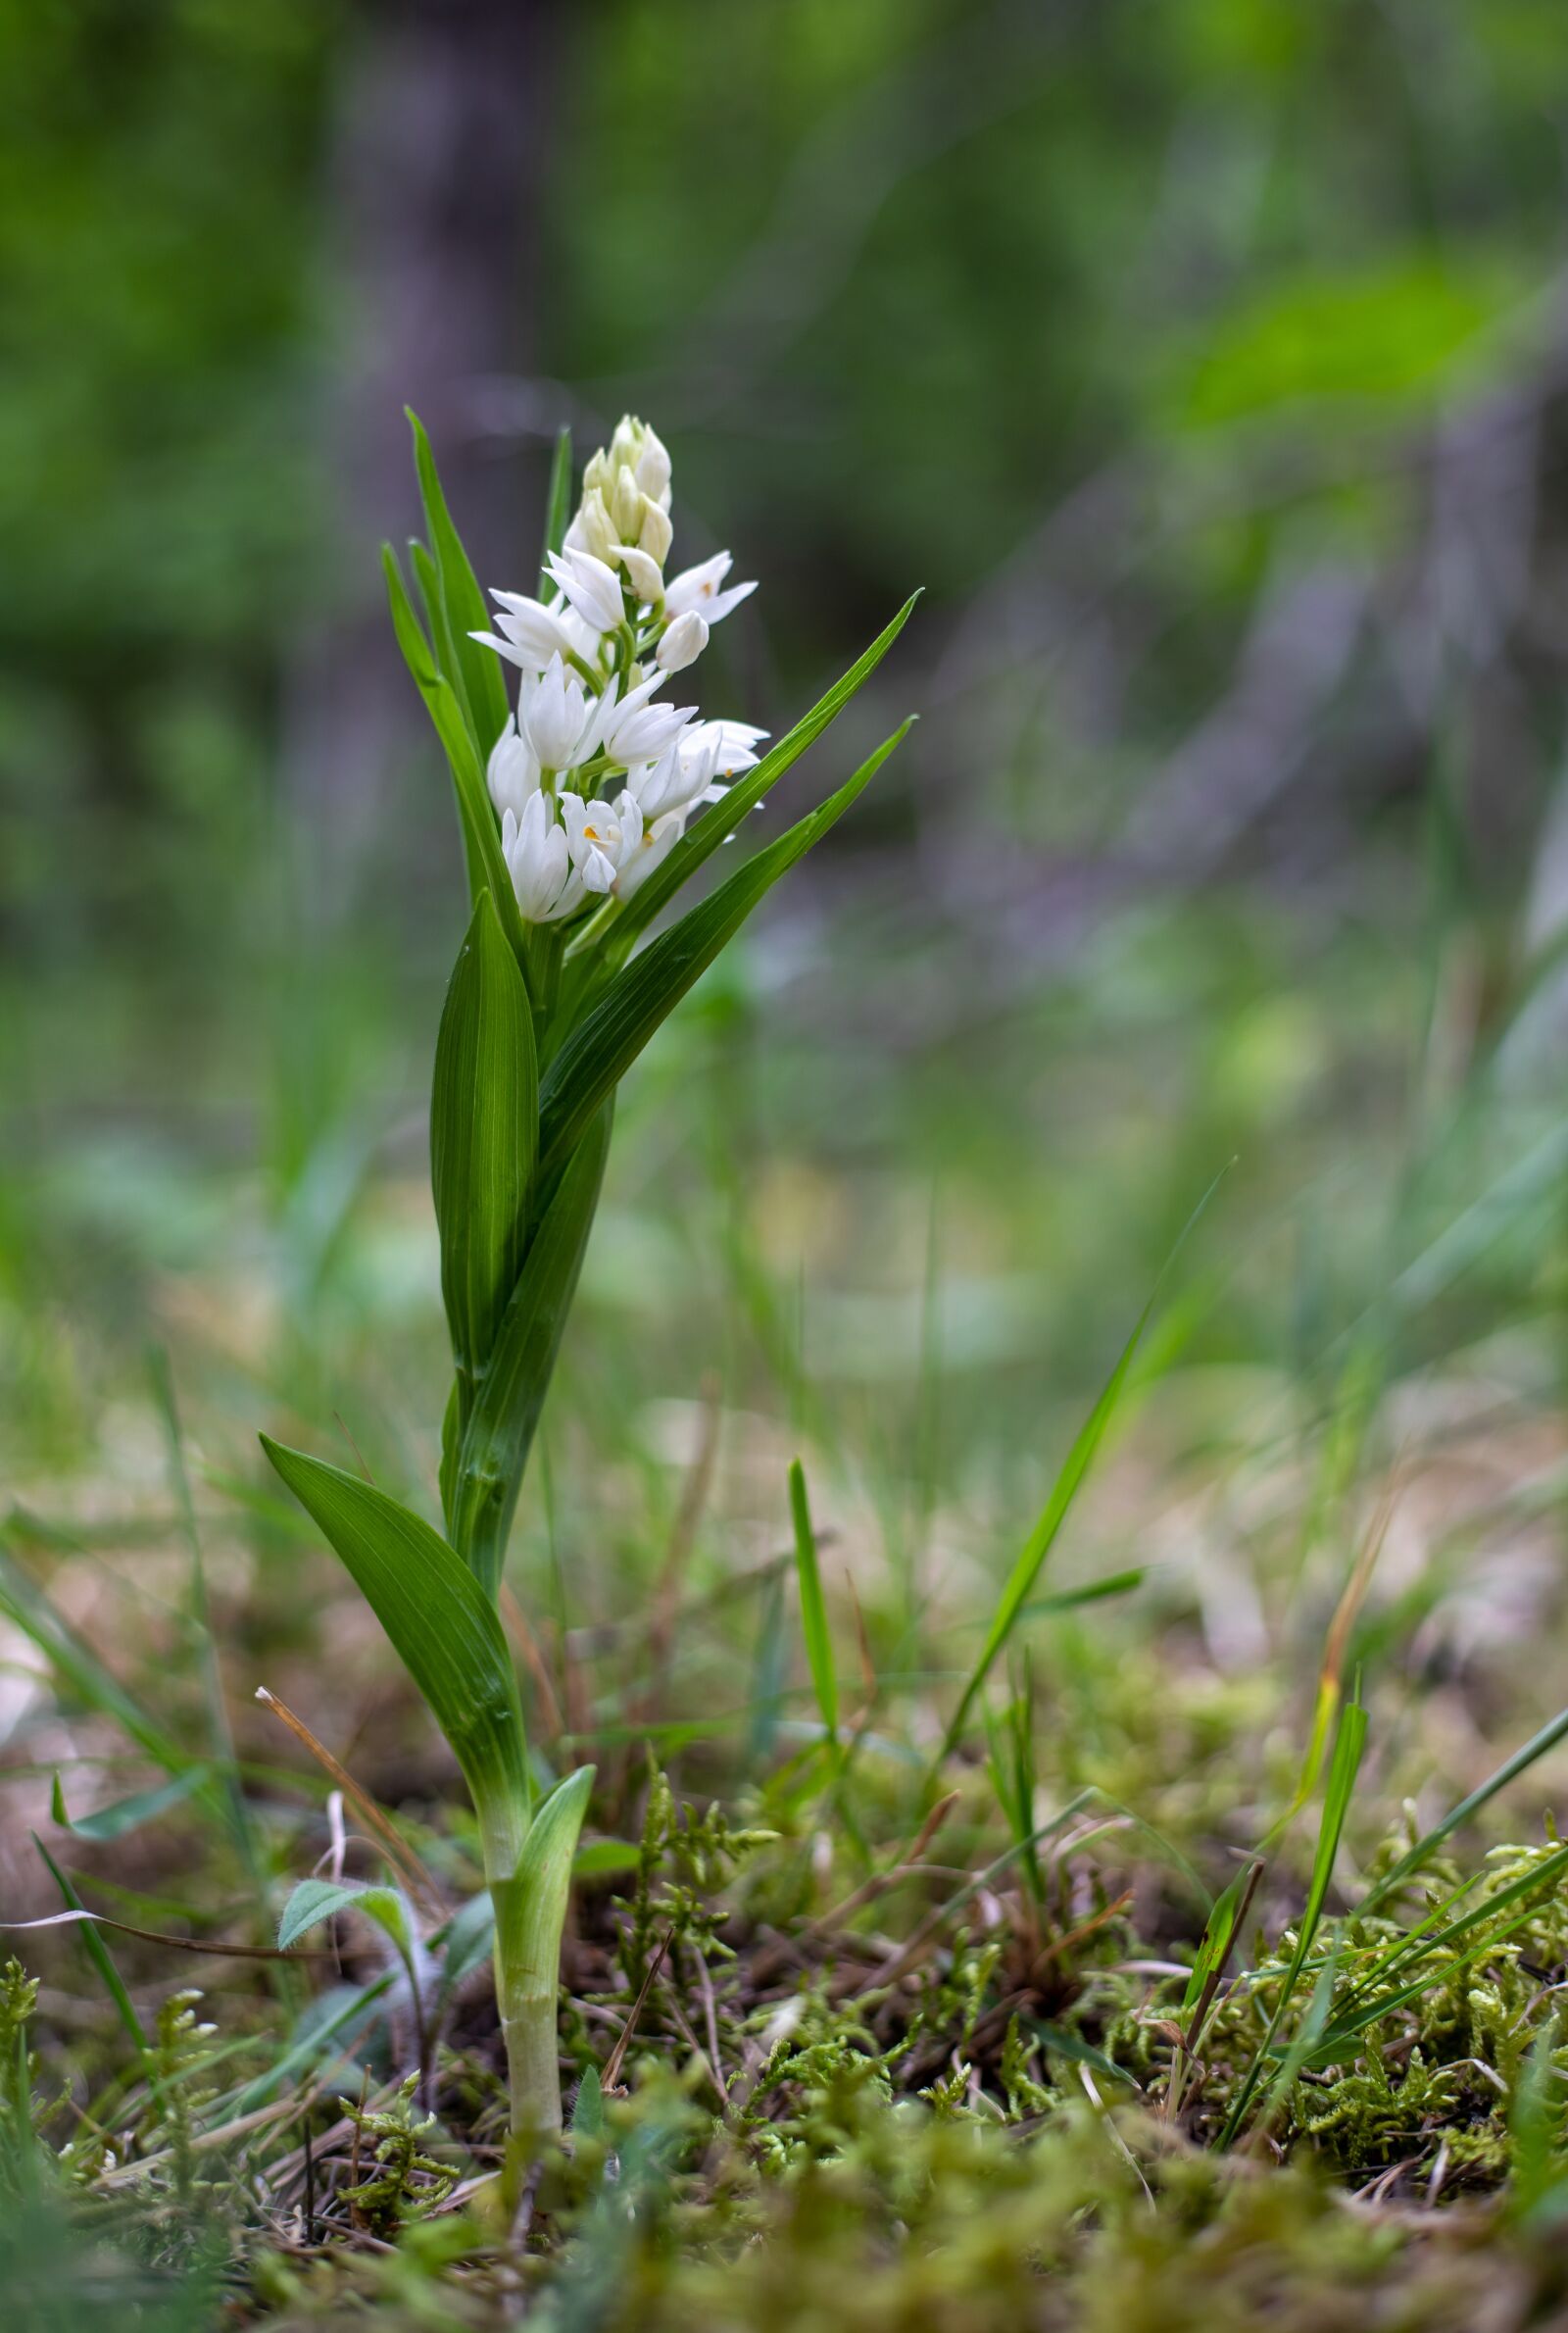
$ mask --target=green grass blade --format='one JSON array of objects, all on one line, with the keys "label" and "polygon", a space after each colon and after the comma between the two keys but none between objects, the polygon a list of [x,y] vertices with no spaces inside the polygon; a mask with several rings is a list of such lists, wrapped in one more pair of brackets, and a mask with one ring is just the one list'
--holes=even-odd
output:
[{"label": "green grass blade", "polygon": [[598,1202],[611,1134],[612,1109],[607,1104],[571,1158],[535,1231],[499,1327],[457,1455],[452,1536],[488,1594],[497,1593],[516,1499],[566,1321]]},{"label": "green grass blade", "polygon": [[[459,1401],[450,1447],[453,1459],[522,1263],[528,1199],[537,1144],[537,1073],[531,1011],[521,975],[487,891],[481,893],[452,974],[436,1046],[431,1112],[432,1185],[441,1246],[442,1288],[458,1378]],[[443,1466],[443,1501],[450,1528],[454,1520],[456,1466]]]},{"label": "green grass blade", "polygon": [[696,822],[663,863],[635,893],[605,941],[610,962],[623,962],[637,940],[701,865],[736,830],[747,815],[762,801],[775,783],[826,729],[856,694],[898,638],[921,594],[917,590],[867,649],[815,706]]},{"label": "green grass blade", "polygon": [[406,409],[414,437],[416,468],[430,549],[438,572],[441,602],[451,639],[454,662],[446,673],[466,715],[481,755],[487,755],[505,725],[509,709],[501,666],[494,653],[467,636],[471,631],[491,628],[490,612],[448,510],[427,434],[416,415]]},{"label": "green grass blade", "polygon": [[1373,1887],[1355,1908],[1360,1915],[1376,1910],[1460,1827],[1503,1788],[1558,1743],[1568,1732],[1568,1709],[1555,1716],[1437,1823]]},{"label": "green grass blade", "polygon": [[88,1815],[73,1819],[67,1810],[60,1773],[54,1775],[51,1799],[52,1821],[75,1837],[94,1843],[110,1842],[128,1835],[192,1796],[209,1778],[209,1768],[199,1764],[159,1787],[126,1797]]},{"label": "green grass blade", "polygon": [[[145,2056],[149,2049],[148,2039],[126,1989],[96,1923],[90,1919],[78,1923],[81,1939],[113,2002],[122,2023],[138,2054]],[[70,1878],[56,1863],[34,1832],[33,1843],[52,1877],[68,1910],[80,1911],[85,1909]]]},{"label": "green grass blade", "polygon": [[573,475],[572,455],[572,435],[569,425],[562,425],[556,436],[546,502],[546,519],[539,589],[541,598],[555,597],[558,589],[549,571],[548,556],[561,553],[571,516]]},{"label": "green grass blade", "polygon": [[[1368,1975],[1361,1979],[1324,2036],[1320,2056],[1327,2056],[1380,2019],[1412,2001],[1494,1946],[1534,1914],[1537,1897],[1568,1869],[1568,1850],[1566,1846],[1445,1927],[1413,1939],[1401,1939]],[[1478,1931],[1484,1931],[1477,1943],[1461,1952],[1456,1959],[1391,1993],[1365,2001],[1366,1986],[1397,1968],[1423,1961]],[[1526,1907],[1512,1921],[1494,1927],[1497,1914],[1515,1902]]]},{"label": "green grass blade", "polygon": [[1073,1443],[1030,1535],[1011,1567],[978,1661],[967,1680],[943,1740],[938,1760],[950,1755],[959,1736],[971,1706],[1029,1603],[1037,1579],[1095,1457],[1122,1394],[1136,1354],[1170,1269],[1222,1177],[1215,1178],[1187,1221],[1106,1382]]},{"label": "green grass blade", "polygon": [[789,1470],[789,1489],[800,1595],[803,1632],[813,1688],[830,1746],[837,1746],[839,1721],[838,1691],[831,1641],[803,1466],[797,1458]]},{"label": "green grass blade", "polygon": [[488,1847],[503,1869],[512,1869],[525,1827],[532,1795],[515,1675],[497,1613],[462,1558],[424,1521],[373,1487],[332,1465],[263,1437],[263,1446],[274,1467],[321,1530],[358,1583],[450,1743],[474,1799]]},{"label": "green grass blade", "polygon": [[1282,2021],[1297,1989],[1319,1924],[1365,1744],[1367,1713],[1358,1702],[1352,1701],[1344,1710],[1328,1776],[1311,1878],[1295,1950],[1262,2043],[1232,2107],[1220,2139],[1221,2148],[1229,2148],[1240,2130]]},{"label": "green grass blade", "polygon": [[773,884],[845,814],[907,731],[907,720],[826,802],[742,867],[619,972],[585,1019],[571,1032],[544,1074],[540,1099],[540,1177],[545,1187],[569,1154],[606,1099],[665,1018],[725,946]]},{"label": "green grass blade", "polygon": [[1255,1866],[1251,1864],[1243,1867],[1213,1902],[1181,2006],[1184,2013],[1197,2007],[1211,1979],[1222,1969],[1236,1940],[1236,1925],[1243,1898],[1252,1881]]}]

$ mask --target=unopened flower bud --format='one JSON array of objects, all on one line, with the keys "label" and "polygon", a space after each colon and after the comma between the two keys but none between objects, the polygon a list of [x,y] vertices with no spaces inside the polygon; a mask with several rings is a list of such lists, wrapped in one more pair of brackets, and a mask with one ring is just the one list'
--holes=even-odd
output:
[{"label": "unopened flower bud", "polygon": [[651,426],[644,431],[643,445],[635,466],[636,481],[642,492],[667,511],[672,472],[670,458],[667,451]]},{"label": "unopened flower bud", "polygon": [[634,539],[642,550],[651,556],[662,568],[672,542],[672,527],[667,513],[656,502],[641,494],[639,498],[641,515],[640,521],[634,536],[627,528],[624,539]]},{"label": "unopened flower bud", "polygon": [[709,641],[709,626],[701,616],[693,610],[677,618],[664,632],[656,651],[656,662],[663,671],[673,673],[686,668],[701,655]]},{"label": "unopened flower bud", "polygon": [[606,505],[620,540],[635,541],[641,518],[642,497],[630,466],[622,465],[615,470],[612,488],[606,496]]},{"label": "unopened flower bud", "polygon": [[566,538],[566,548],[585,551],[606,564],[612,563],[616,535],[601,490],[594,488],[585,492]]}]

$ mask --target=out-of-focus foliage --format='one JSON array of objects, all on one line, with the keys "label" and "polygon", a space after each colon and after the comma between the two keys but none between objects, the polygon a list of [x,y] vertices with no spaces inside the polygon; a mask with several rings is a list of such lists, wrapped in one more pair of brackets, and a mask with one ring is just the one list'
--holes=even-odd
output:
[{"label": "out-of-focus foliage", "polygon": [[233,902],[215,908],[214,877],[255,854],[275,742],[279,669],[316,554],[306,388],[319,335],[321,110],[337,11],[315,0],[9,0],[0,13],[0,944],[38,970],[85,947],[157,949],[233,929]]}]

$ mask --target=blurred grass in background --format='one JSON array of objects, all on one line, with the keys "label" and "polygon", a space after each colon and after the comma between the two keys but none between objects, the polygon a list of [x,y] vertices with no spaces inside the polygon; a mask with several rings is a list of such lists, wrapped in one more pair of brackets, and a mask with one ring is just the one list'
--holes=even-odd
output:
[{"label": "blurred grass in background", "polygon": [[[584,452],[626,406],[653,419],[675,454],[682,557],[727,543],[763,588],[713,645],[708,709],[784,724],[920,580],[928,594],[902,650],[796,788],[822,786],[907,707],[923,719],[895,773],[688,1007],[636,1078],[514,1570],[524,1599],[575,1629],[635,1612],[660,1562],[712,1374],[727,1436],[703,1560],[719,1572],[785,1544],[784,1461],[805,1442],[833,1523],[892,1661],[936,1612],[976,1614],[1200,1193],[1237,1160],[1184,1266],[1161,1379],[1089,1512],[1094,1564],[1158,1563],[1151,1596],[1193,1658],[1236,1677],[1279,1650],[1304,1685],[1354,1538],[1395,1459],[1417,1478],[1385,1566],[1388,1660],[1430,1684],[1462,1667],[1473,1720],[1557,1706],[1531,1635],[1559,1619],[1566,1023],[1554,946],[1568,909],[1568,800],[1562,789],[1568,320],[1561,241],[1566,48],[1553,0],[1190,0],[982,7],[946,0],[643,0],[336,7],[313,0],[80,0],[0,11],[0,1458],[13,1499],[150,1577],[133,1526],[168,1505],[145,1346],[168,1346],[209,1508],[253,1480],[256,1420],[293,1416],[318,1448],[350,1431],[379,1479],[429,1498],[442,1344],[424,1153],[427,1061],[459,924],[458,843],[436,756],[386,640],[373,550],[413,521],[402,399],[423,411],[488,582],[527,582],[553,429],[569,419]],[[1057,1637],[1083,1756],[1162,1765],[1101,1621]],[[220,1592],[250,1613],[236,1681],[315,1622],[270,1595],[264,1528],[220,1563]]]}]

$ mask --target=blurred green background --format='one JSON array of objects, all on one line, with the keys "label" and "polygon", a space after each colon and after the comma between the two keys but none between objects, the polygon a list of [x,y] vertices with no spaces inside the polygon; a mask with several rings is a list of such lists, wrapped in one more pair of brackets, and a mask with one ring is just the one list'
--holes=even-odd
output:
[{"label": "blurred green background", "polygon": [[289,1416],[321,1448],[345,1425],[386,1478],[429,1503],[443,1358],[421,1117],[439,999],[463,922],[458,838],[436,751],[387,637],[375,550],[416,517],[403,402],[423,413],[484,581],[527,588],[554,429],[569,420],[582,455],[630,407],[673,449],[679,559],[727,544],[762,586],[704,660],[703,709],[787,726],[919,582],[927,596],[877,683],[790,783],[800,807],[908,709],[921,726],[854,818],[700,990],[632,1084],[518,1567],[538,1587],[549,1499],[579,1507],[570,1622],[624,1610],[646,1579],[710,1377],[736,1422],[713,1564],[778,1540],[788,1448],[807,1437],[899,1603],[978,1581],[1009,1549],[1197,1199],[1235,1161],[1178,1271],[1180,1351],[1093,1526],[1101,1551],[1171,1563],[1222,1663],[1265,1644],[1274,1607],[1236,1586],[1235,1545],[1301,1563],[1394,1455],[1490,1437],[1462,1487],[1441,1483],[1396,1588],[1439,1602],[1477,1546],[1526,1551],[1486,1608],[1521,1635],[1553,1599],[1563,1336],[1568,796],[1563,791],[1568,359],[1563,195],[1568,49],[1557,0],[605,0],[573,8],[537,0],[4,0],[0,20],[0,1455],[13,1502],[103,1530],[165,1493],[143,1352],[167,1345],[211,1499],[254,1473],[254,1426]]}]

